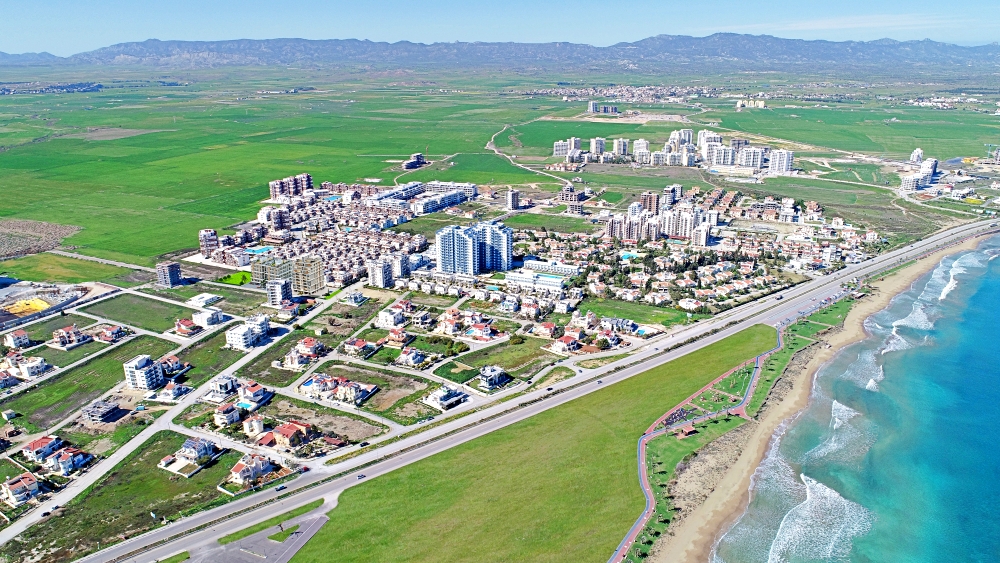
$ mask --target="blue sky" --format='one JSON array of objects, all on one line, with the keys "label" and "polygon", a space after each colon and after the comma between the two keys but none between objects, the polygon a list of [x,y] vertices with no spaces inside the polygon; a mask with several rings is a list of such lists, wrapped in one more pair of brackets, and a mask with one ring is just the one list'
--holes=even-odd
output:
[{"label": "blue sky", "polygon": [[299,37],[313,39],[354,38],[381,41],[506,41],[533,42],[566,41],[603,45],[632,41],[659,34],[704,35],[722,31],[807,39],[868,40],[886,37],[902,40],[926,38],[967,45],[1000,41],[1000,11],[995,0],[969,0],[953,4],[927,0],[839,0],[829,3],[801,0],[731,1],[626,0],[622,2],[548,2],[544,0],[355,1],[161,0],[150,2],[110,0],[0,0],[0,51],[11,53],[46,51],[64,56],[116,43],[149,39],[211,40],[249,38]]}]

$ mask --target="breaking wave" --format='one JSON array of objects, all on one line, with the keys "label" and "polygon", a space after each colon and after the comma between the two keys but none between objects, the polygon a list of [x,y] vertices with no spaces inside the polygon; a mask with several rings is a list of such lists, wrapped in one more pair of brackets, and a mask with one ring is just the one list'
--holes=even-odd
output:
[{"label": "breaking wave", "polygon": [[783,519],[768,555],[767,563],[783,563],[791,561],[812,560],[833,561],[846,560],[850,552],[854,538],[870,531],[873,520],[873,514],[861,505],[845,499],[834,490],[802,474],[801,479],[806,489],[806,500],[787,513]]}]

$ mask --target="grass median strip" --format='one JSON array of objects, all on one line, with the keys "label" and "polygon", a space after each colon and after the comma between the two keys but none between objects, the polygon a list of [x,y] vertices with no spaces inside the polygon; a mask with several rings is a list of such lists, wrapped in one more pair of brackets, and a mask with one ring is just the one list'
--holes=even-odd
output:
[{"label": "grass median strip", "polygon": [[223,537],[218,540],[220,544],[225,545],[239,540],[265,530],[286,521],[314,510],[322,505],[325,500],[319,499],[301,507],[292,510],[279,515],[260,523],[243,529]]}]

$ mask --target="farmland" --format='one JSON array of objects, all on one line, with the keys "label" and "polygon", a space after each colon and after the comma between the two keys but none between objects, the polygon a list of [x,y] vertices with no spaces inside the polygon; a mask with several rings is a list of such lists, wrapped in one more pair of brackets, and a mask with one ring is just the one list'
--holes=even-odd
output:
[{"label": "farmland", "polygon": [[[635,437],[667,409],[733,366],[773,346],[775,334],[772,328],[759,326],[624,381],[344,491],[322,530],[296,555],[295,562],[350,561],[535,560],[545,558],[572,561],[594,560],[594,554],[609,554],[642,509],[644,500],[635,480]],[[395,531],[389,538],[382,531],[387,527]],[[490,522],[504,521],[504,526],[490,526]]]}]

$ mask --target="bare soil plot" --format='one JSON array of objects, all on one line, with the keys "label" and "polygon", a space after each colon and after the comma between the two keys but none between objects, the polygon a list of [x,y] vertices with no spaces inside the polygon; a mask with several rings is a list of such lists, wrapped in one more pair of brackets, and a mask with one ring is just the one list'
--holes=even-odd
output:
[{"label": "bare soil plot", "polygon": [[324,433],[332,433],[351,441],[359,441],[381,434],[385,429],[367,421],[357,419],[333,409],[303,401],[296,400],[285,397],[276,397],[266,406],[260,409],[261,414],[283,420],[295,420],[315,425]]},{"label": "bare soil plot", "polygon": [[169,131],[175,131],[173,130],[146,129],[111,128],[88,128],[88,132],[67,135],[63,138],[74,138],[83,139],[89,141],[100,141],[117,140],[146,134]]}]

